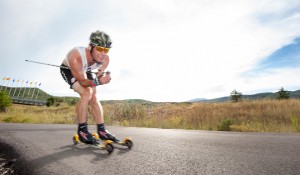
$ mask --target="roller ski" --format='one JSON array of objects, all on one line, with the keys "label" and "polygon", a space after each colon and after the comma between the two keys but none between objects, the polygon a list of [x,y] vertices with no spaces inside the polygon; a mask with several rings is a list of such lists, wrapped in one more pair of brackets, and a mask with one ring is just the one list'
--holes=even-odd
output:
[{"label": "roller ski", "polygon": [[76,145],[80,143],[82,143],[93,146],[94,147],[99,148],[103,150],[106,150],[109,154],[113,152],[114,148],[113,144],[112,146],[113,141],[109,140],[101,141],[97,139],[89,133],[81,132],[81,130],[78,134],[74,134],[73,137],[73,141],[74,145]]},{"label": "roller ski", "polygon": [[111,141],[112,144],[118,144],[116,145],[127,146],[130,150],[133,146],[133,143],[131,138],[127,137],[123,140],[122,141],[118,139],[114,136],[108,132],[106,131],[104,132],[99,132],[99,134],[97,133],[93,133],[93,137],[97,139],[97,141],[103,140],[107,141]]}]

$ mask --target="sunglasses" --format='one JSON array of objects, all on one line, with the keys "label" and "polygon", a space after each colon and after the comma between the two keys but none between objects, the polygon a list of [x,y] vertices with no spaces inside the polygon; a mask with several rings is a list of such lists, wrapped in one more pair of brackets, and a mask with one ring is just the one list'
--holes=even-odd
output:
[{"label": "sunglasses", "polygon": [[95,49],[100,52],[104,52],[103,51],[106,53],[108,53],[110,48],[107,48],[99,46],[95,46]]}]

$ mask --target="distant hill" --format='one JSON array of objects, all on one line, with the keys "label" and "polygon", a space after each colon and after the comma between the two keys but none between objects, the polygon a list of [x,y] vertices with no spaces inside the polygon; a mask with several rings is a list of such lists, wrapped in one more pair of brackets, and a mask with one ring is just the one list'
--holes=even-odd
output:
[{"label": "distant hill", "polygon": [[106,104],[110,104],[120,102],[135,103],[144,104],[148,104],[153,102],[141,99],[126,99],[124,100],[105,100],[101,101],[101,103]]},{"label": "distant hill", "polygon": [[290,96],[292,96],[294,98],[300,98],[300,90],[295,90],[297,91],[290,92]]},{"label": "distant hill", "polygon": [[196,102],[209,100],[205,98],[195,98],[187,101],[188,102]]},{"label": "distant hill", "polygon": [[[6,91],[12,99],[16,99],[29,100],[46,102],[48,98],[53,97],[51,98],[55,98],[57,102],[61,102],[69,104],[75,104],[75,102],[80,98],[76,97],[63,97],[53,96],[49,94],[38,88],[20,87],[14,88],[4,86],[0,86],[0,90],[2,91]],[[105,100],[101,102],[106,103],[111,103],[122,102],[135,103],[146,104],[151,103],[153,102],[141,99],[127,99],[123,100]]]},{"label": "distant hill", "polygon": [[[80,98],[76,97],[59,97],[53,96],[49,94],[38,88],[13,88],[2,86],[0,86],[1,91],[6,91],[11,97],[12,98],[21,98],[27,100],[35,100],[42,101],[46,102],[48,98],[52,97],[58,99],[58,101],[63,102],[70,104],[70,103],[74,103]],[[276,99],[277,95],[277,93],[267,92],[263,93],[259,93],[251,95],[242,95],[242,99],[244,100],[265,99]],[[187,102],[223,102],[230,101],[230,96],[224,96],[226,97],[213,98],[215,99],[196,98],[186,101]],[[147,104],[153,103],[153,102],[141,99],[126,99],[124,100],[105,100],[101,102],[103,103],[107,103],[107,104],[111,103],[122,102],[134,103]],[[297,91],[288,91],[291,99],[292,98],[300,99],[300,90],[295,90]]]},{"label": "distant hill", "polygon": [[[242,95],[242,99],[247,100],[251,100],[268,99],[276,99],[277,95],[277,93],[267,92],[263,93],[259,93],[251,95]],[[217,98],[211,99],[209,99],[197,98],[201,100],[197,100],[193,99],[186,102],[223,102],[230,101],[230,96],[226,96],[224,97]],[[290,98],[299,98],[300,100],[300,90],[295,90],[297,91],[288,91]]]}]

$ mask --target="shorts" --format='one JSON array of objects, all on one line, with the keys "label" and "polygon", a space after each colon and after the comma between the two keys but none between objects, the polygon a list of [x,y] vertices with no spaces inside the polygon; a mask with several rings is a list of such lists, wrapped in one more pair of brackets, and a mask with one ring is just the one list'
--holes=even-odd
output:
[{"label": "shorts", "polygon": [[64,80],[69,84],[71,89],[72,89],[73,84],[77,81],[73,76],[70,69],[68,69],[66,68],[68,67],[63,64],[61,64],[60,72]]},{"label": "shorts", "polygon": [[[73,84],[77,81],[72,74],[72,73],[70,69],[66,69],[69,68],[63,64],[61,64],[60,72],[64,80],[70,85],[70,89],[72,89]],[[87,74],[87,78],[90,80],[93,80],[94,79],[93,74],[89,73],[85,73]]]}]

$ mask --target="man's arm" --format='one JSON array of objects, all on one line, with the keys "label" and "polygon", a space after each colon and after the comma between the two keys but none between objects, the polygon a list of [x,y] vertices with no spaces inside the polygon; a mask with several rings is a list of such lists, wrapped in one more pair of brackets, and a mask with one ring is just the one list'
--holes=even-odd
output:
[{"label": "man's arm", "polygon": [[82,64],[81,57],[79,53],[76,49],[74,49],[68,54],[69,60],[69,64],[72,74],[74,77],[79,83],[81,85],[85,87],[91,87],[93,82],[85,77],[85,72],[82,71]]},{"label": "man's arm", "polygon": [[98,78],[96,81],[87,79],[85,75],[86,73],[82,71],[82,63],[80,55],[78,51],[74,49],[69,53],[68,58],[69,56],[69,63],[72,74],[77,81],[78,81],[81,86],[86,87],[90,87],[98,85],[107,84],[111,80],[110,75],[105,76],[101,77],[98,76]]}]

